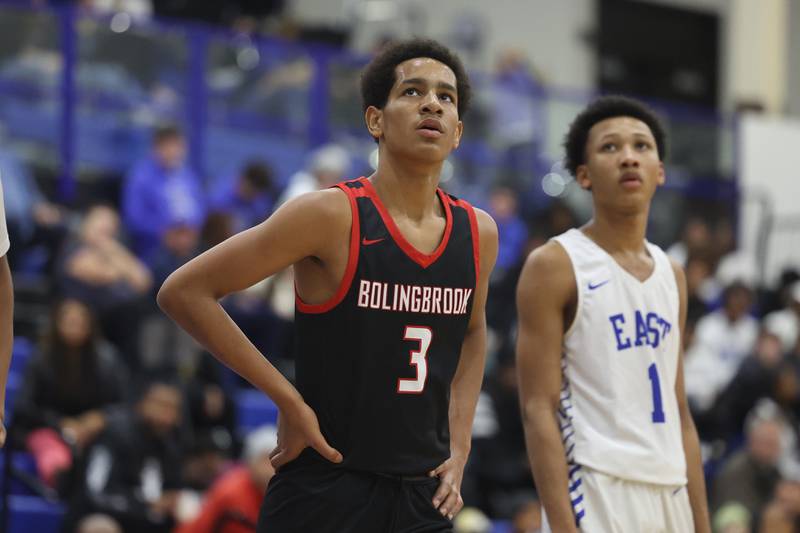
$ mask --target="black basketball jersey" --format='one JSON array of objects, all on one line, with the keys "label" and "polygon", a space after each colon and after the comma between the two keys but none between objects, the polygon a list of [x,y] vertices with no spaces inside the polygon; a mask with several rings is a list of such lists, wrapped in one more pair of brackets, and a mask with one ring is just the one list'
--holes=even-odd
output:
[{"label": "black basketball jersey", "polygon": [[344,467],[395,474],[423,474],[450,457],[450,441],[448,411],[451,384],[457,367],[472,308],[479,268],[477,222],[471,205],[437,189],[437,195],[446,214],[446,227],[439,247],[430,255],[419,252],[403,237],[366,177],[337,185],[349,196],[352,212],[349,261],[338,291],[328,302],[311,306],[296,298],[296,377],[299,391],[318,416],[322,432],[330,444],[344,454]]}]

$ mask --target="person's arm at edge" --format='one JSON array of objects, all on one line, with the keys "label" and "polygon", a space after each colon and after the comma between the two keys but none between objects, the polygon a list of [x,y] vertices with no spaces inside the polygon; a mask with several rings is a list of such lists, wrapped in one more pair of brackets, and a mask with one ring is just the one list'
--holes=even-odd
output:
[{"label": "person's arm at edge", "polygon": [[[675,390],[680,415],[683,446],[686,462],[688,483],[687,488],[695,526],[695,533],[710,533],[711,531],[704,474],[702,464],[698,435],[690,411],[685,391],[684,384],[683,348],[679,351]],[[680,312],[679,316],[680,324],[681,344],[684,335],[687,312],[687,291],[685,273],[680,265],[671,260],[679,292],[680,304]]]},{"label": "person's arm at edge", "polygon": [[[349,201],[341,190],[332,189],[306,194],[285,205],[266,221],[229,239],[200,255],[171,274],[160,289],[157,300],[162,310],[221,361],[270,397],[277,405],[281,413],[300,416],[310,410],[294,387],[252,344],[220,305],[219,299],[230,293],[242,290],[306,257],[319,255],[320,251],[336,242],[343,232],[350,236],[352,220]],[[342,456],[325,442],[317,426],[316,433],[321,440],[309,444],[330,460],[340,461]]]},{"label": "person's arm at edge", "polygon": [[495,223],[489,215],[479,209],[475,209],[479,236],[479,278],[475,292],[470,320],[460,354],[459,364],[452,383],[449,410],[449,420],[451,448],[451,458],[431,472],[431,476],[439,476],[442,482],[434,497],[433,504],[444,515],[450,518],[458,512],[463,505],[460,490],[463,473],[471,447],[472,424],[484,374],[486,351],[486,327],[485,306],[488,290],[488,281],[495,263],[498,247],[498,231]]},{"label": "person's arm at edge", "polygon": [[14,304],[13,293],[13,284],[6,254],[0,258],[0,446],[4,446],[6,435],[4,423],[5,413],[4,409],[5,403],[6,386],[11,358],[13,342],[13,308]]},{"label": "person's arm at edge", "polygon": [[527,450],[537,489],[552,530],[561,533],[577,533],[577,528],[569,497],[567,461],[557,416],[562,382],[561,360],[565,323],[564,312],[570,302],[577,298],[575,278],[569,257],[559,244],[551,242],[532,252],[525,262],[517,287],[518,326],[517,361],[521,408]]}]

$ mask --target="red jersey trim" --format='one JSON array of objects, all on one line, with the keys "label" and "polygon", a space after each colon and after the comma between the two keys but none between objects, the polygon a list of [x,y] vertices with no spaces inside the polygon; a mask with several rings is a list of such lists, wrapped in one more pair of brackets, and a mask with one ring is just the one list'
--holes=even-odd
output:
[{"label": "red jersey trim", "polygon": [[447,246],[452,229],[452,214],[450,206],[449,198],[441,189],[437,188],[437,192],[444,210],[445,210],[446,224],[442,239],[437,248],[430,254],[425,254],[417,249],[407,241],[382,203],[370,181],[366,178],[359,178],[367,194],[371,199],[395,242],[407,256],[422,267],[426,268],[435,262],[442,254]]},{"label": "red jersey trim", "polygon": [[465,200],[461,199],[452,201],[454,204],[462,208],[467,212],[471,229],[474,261],[475,266],[476,284],[476,291],[479,282],[480,272],[480,250],[479,233],[477,219],[473,206]]},{"label": "red jersey trim", "polygon": [[303,302],[295,287],[295,300],[297,309],[303,313],[316,314],[328,312],[338,305],[344,298],[349,290],[356,271],[358,261],[360,233],[359,213],[354,193],[352,195],[352,190],[343,183],[335,185],[339,188],[346,194],[350,204],[352,216],[352,223],[350,235],[349,252],[348,260],[344,275],[336,292],[329,300],[320,304],[308,304]]}]

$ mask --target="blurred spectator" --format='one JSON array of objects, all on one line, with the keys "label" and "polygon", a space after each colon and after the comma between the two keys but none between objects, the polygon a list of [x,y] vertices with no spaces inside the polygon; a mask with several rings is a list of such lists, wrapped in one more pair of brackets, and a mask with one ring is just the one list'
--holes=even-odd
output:
[{"label": "blurred spectator", "polygon": [[149,262],[170,227],[180,220],[188,226],[197,228],[202,224],[206,213],[206,203],[199,179],[186,163],[187,147],[183,133],[175,126],[163,126],[156,129],[153,138],[153,152],[135,166],[126,178],[123,190],[122,201],[125,224],[133,238],[137,254]]},{"label": "blurred spectator", "polygon": [[152,277],[147,267],[127,249],[120,239],[120,221],[117,212],[110,206],[98,205],[90,208],[85,215],[78,232],[66,246],[61,262],[59,286],[63,294],[86,302],[101,317],[103,330],[108,338],[122,351],[129,366],[134,370],[139,366],[138,330],[143,312],[144,299],[152,287]]},{"label": "blurred spectator", "polygon": [[278,206],[293,198],[305,193],[327,188],[341,181],[347,177],[345,173],[350,169],[350,156],[344,148],[334,144],[330,144],[317,149],[311,154],[307,169],[299,171],[291,176],[286,188],[281,195],[277,203]]},{"label": "blurred spectator", "polygon": [[120,225],[119,214],[110,206],[99,205],[89,208],[84,217],[78,233],[67,247],[63,261],[64,277],[62,291],[71,294],[78,294],[98,308],[102,309],[149,291],[152,285],[150,273],[146,266],[127,250],[120,240]]},{"label": "blurred spectator", "polygon": [[707,253],[712,247],[711,234],[711,230],[707,222],[702,218],[695,216],[687,218],[682,231],[681,239],[670,246],[667,250],[667,254],[674,260],[686,268],[689,258],[698,253],[703,254]]},{"label": "blurred spectator", "polygon": [[693,254],[686,259],[684,266],[687,283],[687,322],[695,323],[708,312],[708,303],[705,288],[713,273],[713,262],[710,254],[703,252],[693,253]]},{"label": "blurred spectator", "polygon": [[47,201],[33,177],[16,155],[3,148],[0,152],[0,174],[5,192],[5,209],[9,236],[14,245],[9,254],[9,260],[12,270],[17,269],[25,251],[35,246],[42,245],[45,251],[44,267],[48,272],[65,233],[63,213],[59,207]]},{"label": "blurred spectator", "polygon": [[785,352],[791,351],[798,344],[800,328],[800,281],[797,281],[787,288],[787,300],[785,308],[768,314],[764,319],[764,326],[770,331],[779,337]]},{"label": "blurred spectator", "polygon": [[479,410],[490,410],[495,423],[490,425],[496,430],[489,434],[473,440],[473,447],[466,475],[477,479],[477,495],[470,497],[477,499],[480,508],[486,510],[492,517],[511,518],[520,499],[527,501],[530,497],[534,487],[525,446],[524,431],[521,420],[516,365],[513,357],[501,362],[492,374],[487,376],[484,391],[479,401],[484,404]]},{"label": "blurred spectator", "polygon": [[753,299],[752,291],[745,283],[735,282],[725,288],[723,295],[723,307],[699,320],[694,333],[694,341],[686,356],[686,392],[696,409],[703,411],[709,408],[719,393],[732,379],[744,358],[752,351],[758,334],[758,321],[749,314]]},{"label": "blurred spectator", "polygon": [[736,374],[728,385],[719,395],[710,411],[695,418],[703,440],[726,439],[742,433],[746,416],[755,407],[759,400],[766,398],[774,398],[774,393],[783,362],[783,355],[779,339],[770,333],[762,330],[756,343],[754,352],[743,360]]},{"label": "blurred spectator", "polygon": [[731,503],[742,504],[752,516],[757,517],[771,499],[774,491],[781,479],[779,467],[782,457],[787,451],[787,434],[791,431],[776,405],[768,400],[759,404],[748,417],[746,425],[746,445],[744,449],[731,456],[714,481],[712,497],[712,514],[716,513],[725,506]]},{"label": "blurred spectator", "polygon": [[500,241],[496,265],[494,272],[494,276],[504,276],[515,269],[522,260],[522,256],[528,236],[527,228],[518,211],[517,197],[513,190],[505,186],[496,186],[489,197],[489,211],[497,223]]},{"label": "blurred spectator", "polygon": [[40,352],[29,362],[15,409],[15,425],[22,430],[27,449],[33,454],[40,477],[50,486],[56,486],[59,475],[69,470],[73,461],[73,451],[82,452],[106,425],[108,407],[123,401],[127,385],[127,375],[114,350],[100,339],[94,318],[89,308],[77,300],[65,299],[54,306],[49,333]]},{"label": "blurred spectator", "polygon": [[[141,330],[140,342],[143,367],[186,376],[185,370],[193,368],[200,353],[199,345],[188,334],[167,318],[154,306],[152,312],[145,321]],[[155,287],[160,287],[169,275],[200,252],[200,227],[179,219],[173,221],[167,220],[161,243],[152,256],[152,264]]]},{"label": "blurred spectator", "polygon": [[171,273],[198,254],[200,250],[200,234],[201,226],[181,218],[164,219],[164,226],[161,241],[152,254],[152,265],[155,288],[160,287]]},{"label": "blurred spectator", "polygon": [[237,233],[254,226],[266,219],[271,213],[276,197],[276,189],[272,169],[262,162],[250,162],[241,171],[236,179],[221,180],[210,201],[210,211],[227,214],[232,220],[232,232]]},{"label": "blurred spectator", "polygon": [[[491,120],[491,140],[502,155],[501,174],[498,180],[513,184],[514,188],[520,190],[530,187],[538,155],[540,151],[539,141],[540,135],[539,128],[541,111],[537,94],[539,85],[522,50],[505,50],[499,54],[496,64],[496,71],[492,79]],[[541,187],[536,187],[537,194]]]},{"label": "blurred spectator", "polygon": [[269,457],[270,452],[277,446],[277,430],[272,426],[264,426],[252,432],[246,437],[242,459],[245,464],[234,468],[215,482],[205,497],[199,515],[195,518],[177,528],[176,533],[202,533],[214,531],[220,533],[245,533],[254,531],[263,497],[268,483],[274,473]]},{"label": "blurred spectator", "polygon": [[492,345],[497,349],[491,349],[489,357],[489,367],[498,359],[513,357],[513,341],[511,337],[511,330],[515,324],[516,307],[507,303],[513,301],[517,282],[528,240],[527,226],[518,212],[517,198],[513,190],[504,186],[498,186],[492,191],[489,201],[489,211],[497,223],[500,241],[496,266],[492,275],[486,308],[487,322],[493,338]]},{"label": "blurred spectator", "polygon": [[182,397],[180,388],[168,379],[154,378],[143,385],[135,404],[122,406],[109,416],[106,428],[89,451],[85,469],[65,519],[67,525],[75,523],[88,514],[101,513],[113,518],[126,531],[171,532],[181,483],[180,474],[182,451],[176,431],[181,419]]},{"label": "blurred spectator", "polygon": [[187,401],[193,444],[193,449],[186,461],[184,472],[187,485],[204,491],[227,464],[229,460],[238,454],[238,441],[236,437],[236,418],[235,407],[231,399],[222,387],[219,373],[221,364],[209,354],[203,354],[198,360],[198,366],[187,386]]}]

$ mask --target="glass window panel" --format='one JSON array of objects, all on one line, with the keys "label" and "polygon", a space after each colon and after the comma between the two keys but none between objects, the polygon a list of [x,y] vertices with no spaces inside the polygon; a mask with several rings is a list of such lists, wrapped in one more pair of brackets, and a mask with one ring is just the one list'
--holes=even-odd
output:
[{"label": "glass window panel", "polygon": [[3,134],[3,145],[14,151],[28,163],[55,172],[60,164],[59,141],[61,109],[60,92],[63,64],[59,44],[59,21],[55,15],[46,11],[3,6],[0,9],[0,130]]}]

